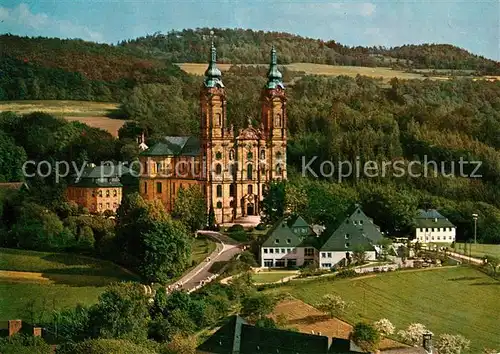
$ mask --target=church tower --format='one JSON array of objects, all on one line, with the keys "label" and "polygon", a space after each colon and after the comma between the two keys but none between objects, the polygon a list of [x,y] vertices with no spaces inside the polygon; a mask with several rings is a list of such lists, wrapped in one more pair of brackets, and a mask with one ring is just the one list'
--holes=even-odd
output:
[{"label": "church tower", "polygon": [[271,52],[271,57],[269,69],[267,75],[267,82],[262,92],[261,98],[262,106],[262,120],[263,132],[267,141],[267,150],[269,153],[265,159],[265,163],[268,167],[268,180],[281,180],[286,179],[286,154],[287,134],[286,95],[281,73],[278,69],[276,51],[273,45]]},{"label": "church tower", "polygon": [[217,54],[214,44],[212,42],[209,65],[205,73],[205,77],[200,94],[201,130],[200,134],[202,159],[204,174],[203,179],[206,183],[205,189],[205,193],[207,200],[207,211],[213,208],[217,222],[221,222],[230,221],[233,216],[233,212],[230,203],[230,186],[232,179],[229,168],[231,159],[234,159],[234,153],[231,153],[232,147],[231,143],[234,137],[232,127],[228,127],[226,113],[226,95],[221,72],[216,64]]}]

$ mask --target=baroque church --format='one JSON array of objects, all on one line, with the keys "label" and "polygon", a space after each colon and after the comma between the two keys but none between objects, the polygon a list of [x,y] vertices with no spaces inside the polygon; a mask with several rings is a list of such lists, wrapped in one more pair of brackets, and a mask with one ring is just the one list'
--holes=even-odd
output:
[{"label": "baroque church", "polygon": [[259,127],[254,127],[249,119],[247,127],[235,132],[232,125],[228,125],[226,92],[221,73],[216,62],[216,49],[212,43],[210,59],[200,94],[200,133],[198,137],[188,136],[167,136],[159,142],[142,152],[140,156],[141,170],[139,191],[146,200],[161,200],[168,212],[172,211],[179,190],[188,188],[194,185],[200,186],[206,198],[207,212],[214,211],[216,223],[228,223],[242,217],[260,214],[264,191],[270,181],[287,179],[286,165],[287,123],[285,90],[282,79],[282,74],[278,71],[276,49],[272,47],[270,64],[267,76],[267,82],[261,93],[261,118]]}]

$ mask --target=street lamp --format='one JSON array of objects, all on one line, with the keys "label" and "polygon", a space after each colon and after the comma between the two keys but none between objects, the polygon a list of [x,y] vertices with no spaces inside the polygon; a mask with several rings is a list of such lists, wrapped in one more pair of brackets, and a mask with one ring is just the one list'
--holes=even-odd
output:
[{"label": "street lamp", "polygon": [[472,216],[474,220],[474,242],[476,245],[477,241],[477,226],[478,214],[474,213],[473,212]]}]

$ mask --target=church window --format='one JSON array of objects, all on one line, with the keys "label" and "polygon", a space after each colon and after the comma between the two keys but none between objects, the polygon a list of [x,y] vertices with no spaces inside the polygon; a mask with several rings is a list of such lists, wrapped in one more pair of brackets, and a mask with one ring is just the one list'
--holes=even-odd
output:
[{"label": "church window", "polygon": [[235,167],[237,167],[236,163],[230,163],[229,166],[229,172],[232,177],[234,177],[237,170],[237,168]]},{"label": "church window", "polygon": [[253,157],[253,153],[252,152],[248,152],[247,155],[247,157],[250,161]]},{"label": "church window", "polygon": [[102,190],[99,190],[98,195],[100,197],[102,197]]},{"label": "church window", "polygon": [[248,194],[253,194],[253,185],[249,184],[247,190]]},{"label": "church window", "polygon": [[230,189],[229,193],[230,197],[234,197],[235,195],[235,186],[236,185],[232,184],[230,185]]},{"label": "church window", "polygon": [[162,184],[161,182],[157,182],[157,193],[160,194],[162,193]]},{"label": "church window", "polygon": [[216,126],[220,126],[219,127],[222,125],[222,117],[220,113],[216,113]]},{"label": "church window", "polygon": [[220,151],[216,153],[216,159],[220,160],[222,158],[222,154]]},{"label": "church window", "polygon": [[252,164],[248,164],[247,169],[247,178],[248,180],[252,180],[253,172],[253,166]]},{"label": "church window", "polygon": [[265,150],[261,150],[260,159],[263,160],[265,159]]},{"label": "church window", "polygon": [[147,193],[147,182],[144,182],[144,193]]},{"label": "church window", "polygon": [[217,197],[222,197],[222,185],[217,185],[216,190]]},{"label": "church window", "polygon": [[277,160],[281,160],[282,158],[282,154],[279,150],[276,154],[276,158]]},{"label": "church window", "polygon": [[221,164],[217,164],[216,167],[216,173],[217,175],[221,175],[222,173],[222,168]]},{"label": "church window", "polygon": [[116,197],[117,197],[117,190],[113,190],[113,196]]},{"label": "church window", "polygon": [[266,172],[266,168],[264,164],[262,164],[261,167],[261,172],[264,176]]},{"label": "church window", "polygon": [[280,163],[279,162],[276,166],[276,172],[277,174],[281,174],[282,172],[282,168]]},{"label": "church window", "polygon": [[222,202],[218,201],[220,202],[217,202],[216,207],[219,209],[223,208],[222,207]]},{"label": "church window", "polygon": [[234,160],[234,151],[232,148],[229,152],[229,158],[230,160]]}]

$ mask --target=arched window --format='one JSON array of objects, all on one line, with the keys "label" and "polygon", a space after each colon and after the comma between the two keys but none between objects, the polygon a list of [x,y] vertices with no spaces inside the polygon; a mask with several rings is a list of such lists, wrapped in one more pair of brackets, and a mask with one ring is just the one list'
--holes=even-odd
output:
[{"label": "arched window", "polygon": [[222,187],[221,185],[217,185],[216,190],[217,197],[222,197]]},{"label": "arched window", "polygon": [[265,160],[266,153],[265,150],[261,150],[260,157],[261,160]]},{"label": "arched window", "polygon": [[234,178],[236,176],[237,168],[237,162],[230,162],[229,165],[229,169],[230,175]]},{"label": "arched window", "polygon": [[276,154],[276,158],[277,160],[281,160],[282,158],[282,154],[279,150]]},{"label": "arched window", "polygon": [[217,202],[216,207],[219,209],[223,208],[222,207],[222,202],[218,201],[220,202]]},{"label": "arched window", "polygon": [[102,197],[102,190],[99,190],[98,195],[100,197]]},{"label": "arched window", "polygon": [[253,166],[252,164],[248,164],[247,167],[247,179],[250,180],[252,179],[253,175]]},{"label": "arched window", "polygon": [[234,151],[232,148],[229,152],[229,158],[230,160],[234,160]]},{"label": "arched window", "polygon": [[280,163],[279,162],[276,166],[276,172],[277,174],[281,174],[282,172],[282,168]]},{"label": "arched window", "polygon": [[110,197],[110,191],[108,190],[106,190],[106,197]]},{"label": "arched window", "polygon": [[117,190],[114,190],[113,192],[113,196],[116,197],[117,197]]},{"label": "arched window", "polygon": [[261,173],[265,175],[266,173],[266,168],[265,164],[262,164],[260,168],[261,172]]},{"label": "arched window", "polygon": [[253,158],[253,153],[252,152],[248,152],[247,155],[247,159],[250,160]]},{"label": "arched window", "polygon": [[222,124],[222,118],[221,113],[216,113],[216,121],[215,119],[216,126],[219,126],[219,128]]},{"label": "arched window", "polygon": [[221,175],[222,173],[222,168],[221,164],[217,164],[216,167],[216,175]]}]

